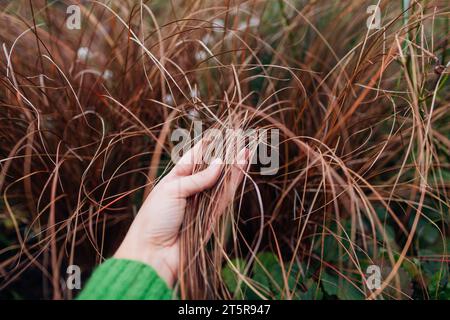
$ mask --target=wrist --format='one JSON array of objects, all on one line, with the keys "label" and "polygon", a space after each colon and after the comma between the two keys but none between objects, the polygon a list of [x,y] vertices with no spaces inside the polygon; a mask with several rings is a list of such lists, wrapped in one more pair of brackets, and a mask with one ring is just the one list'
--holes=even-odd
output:
[{"label": "wrist", "polygon": [[164,251],[166,250],[170,250],[170,248],[161,248],[157,249],[150,249],[149,254],[145,257],[143,262],[151,266],[158,274],[167,284],[172,289],[176,281],[178,272],[179,271],[174,269],[174,268],[168,260]]},{"label": "wrist", "polygon": [[157,247],[139,240],[139,238],[134,237],[130,234],[127,235],[117,250],[113,257],[119,259],[135,260],[146,264],[152,267],[167,284],[171,289],[176,281],[178,271],[175,264],[171,261],[170,256],[173,252],[173,248]]}]

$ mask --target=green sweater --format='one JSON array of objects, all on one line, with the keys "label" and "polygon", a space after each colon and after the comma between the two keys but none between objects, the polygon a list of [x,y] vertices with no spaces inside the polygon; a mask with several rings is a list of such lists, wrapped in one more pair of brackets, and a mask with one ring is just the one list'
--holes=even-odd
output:
[{"label": "green sweater", "polygon": [[110,258],[98,267],[94,272],[84,288],[77,298],[79,300],[165,300],[172,299],[173,295],[172,291],[151,266],[137,261],[121,259]]}]

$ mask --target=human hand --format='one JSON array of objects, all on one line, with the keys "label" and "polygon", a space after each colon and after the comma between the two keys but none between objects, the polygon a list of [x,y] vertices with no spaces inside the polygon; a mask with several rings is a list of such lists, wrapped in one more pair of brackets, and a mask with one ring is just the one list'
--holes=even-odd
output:
[{"label": "human hand", "polygon": [[[186,207],[187,198],[212,187],[218,181],[224,165],[220,159],[216,159],[205,169],[192,175],[195,163],[199,163],[201,155],[202,141],[200,141],[182,157],[172,170],[159,182],[145,200],[122,243],[113,257],[118,258],[141,261],[152,266],[171,288],[178,277],[179,261],[179,233]],[[226,204],[233,200],[234,194],[244,175],[244,171],[247,166],[249,154],[248,149],[243,149],[238,155],[236,160],[231,169],[229,188],[222,195],[225,199]]]}]

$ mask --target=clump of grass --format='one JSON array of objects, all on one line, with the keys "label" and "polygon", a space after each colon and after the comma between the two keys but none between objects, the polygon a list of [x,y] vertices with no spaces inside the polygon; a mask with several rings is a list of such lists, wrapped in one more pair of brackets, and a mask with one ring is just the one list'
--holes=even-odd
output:
[{"label": "clump of grass", "polygon": [[[19,284],[24,271],[38,269],[43,279],[42,293],[48,298],[71,298],[71,291],[62,287],[65,266],[75,263],[89,269],[114,251],[142,200],[170,164],[170,130],[181,127],[191,129],[195,120],[221,130],[232,128],[279,129],[281,136],[279,147],[280,167],[276,175],[260,176],[258,164],[249,167],[243,184],[229,194],[235,201],[230,207],[218,202],[218,194],[230,188],[230,165],[226,167],[218,186],[190,200],[181,234],[182,270],[178,287],[181,298],[346,299],[424,299],[444,297],[448,289],[448,199],[449,157],[448,22],[450,9],[445,1],[412,2],[404,9],[401,1],[380,1],[382,28],[368,31],[366,8],[356,1],[247,1],[219,4],[208,1],[194,1],[188,6],[176,3],[177,10],[166,4],[141,2],[94,2],[83,5],[83,28],[76,32],[64,28],[64,5],[19,1],[2,7],[0,25],[11,31],[0,36],[5,44],[1,61],[1,161],[2,223],[9,242],[0,252],[1,290]],[[380,289],[369,290],[365,284],[368,265],[378,265],[384,273]]]},{"label": "clump of grass", "polygon": [[142,20],[140,13],[151,12],[144,3],[137,11],[134,5],[117,2],[109,7],[101,3],[91,3],[81,6],[83,26],[79,31],[65,28],[66,6],[58,3],[47,6],[45,1],[18,2],[2,7],[1,27],[10,31],[2,33],[1,90],[2,165],[0,175],[3,221],[11,221],[10,236],[14,241],[2,250],[2,290],[20,277],[29,267],[41,270],[45,288],[45,297],[57,298],[70,297],[71,292],[61,287],[61,280],[65,275],[65,267],[75,263],[85,268],[102,261],[117,244],[141,203],[143,195],[156,181],[159,167],[168,161],[163,157],[168,153],[167,131],[192,103],[189,91],[188,77],[178,71],[191,68],[195,62],[178,55],[175,44],[178,40],[175,31],[170,39],[163,39],[156,20]]}]

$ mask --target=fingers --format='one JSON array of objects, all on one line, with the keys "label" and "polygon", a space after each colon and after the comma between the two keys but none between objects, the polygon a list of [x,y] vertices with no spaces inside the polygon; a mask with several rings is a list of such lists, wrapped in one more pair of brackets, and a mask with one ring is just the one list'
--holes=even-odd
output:
[{"label": "fingers", "polygon": [[202,148],[205,141],[202,139],[196,143],[193,147],[186,152],[176,164],[169,174],[175,176],[186,176],[192,174],[195,164],[201,163],[202,157],[203,151],[202,153]]},{"label": "fingers", "polygon": [[203,170],[192,175],[180,177],[176,182],[178,188],[179,196],[184,197],[188,197],[205,190],[211,188],[217,181],[220,175],[223,166],[222,159],[215,159],[207,168]]},{"label": "fingers", "polygon": [[[204,141],[201,140],[191,149],[184,155],[172,170],[170,175],[177,178],[171,182],[173,192],[180,197],[188,197],[212,187],[217,182],[224,164],[220,158],[216,159],[205,169],[192,175],[195,164],[201,161],[201,152]],[[245,148],[240,152],[236,158],[236,163],[232,165],[229,183],[227,183],[227,188],[222,194],[224,202],[228,203],[233,200],[234,195],[243,178],[246,168],[248,164],[249,150]]]}]

